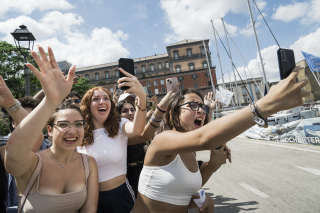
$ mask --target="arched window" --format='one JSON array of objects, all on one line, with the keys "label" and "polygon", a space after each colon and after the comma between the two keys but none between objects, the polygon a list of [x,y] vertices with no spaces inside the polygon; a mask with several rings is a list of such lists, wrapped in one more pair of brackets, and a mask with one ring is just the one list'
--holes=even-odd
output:
[{"label": "arched window", "polygon": [[180,65],[176,65],[175,68],[176,72],[181,72],[181,66]]}]

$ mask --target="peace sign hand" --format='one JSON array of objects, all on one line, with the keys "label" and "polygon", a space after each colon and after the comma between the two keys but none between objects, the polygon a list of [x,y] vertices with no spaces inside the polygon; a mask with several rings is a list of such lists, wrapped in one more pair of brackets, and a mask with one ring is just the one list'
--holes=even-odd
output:
[{"label": "peace sign hand", "polygon": [[31,64],[25,64],[30,69],[40,82],[45,94],[47,101],[54,106],[58,106],[66,96],[70,93],[75,75],[75,70],[77,69],[73,65],[69,70],[67,77],[64,76],[57,63],[54,56],[52,49],[48,46],[48,57],[43,48],[39,45],[39,55],[34,51],[31,52],[31,54],[40,69],[40,71]]}]

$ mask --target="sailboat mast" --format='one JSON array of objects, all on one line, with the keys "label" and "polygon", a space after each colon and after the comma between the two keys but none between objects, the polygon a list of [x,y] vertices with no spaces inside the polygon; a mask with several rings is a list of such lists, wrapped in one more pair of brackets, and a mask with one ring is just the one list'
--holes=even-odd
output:
[{"label": "sailboat mast", "polygon": [[[226,41],[229,52],[229,58],[231,62],[232,72],[234,76],[234,81],[236,89],[236,93],[238,90],[238,86],[236,76],[234,71],[233,62],[230,46],[227,32],[223,18],[221,18],[221,20],[223,24],[224,32],[225,30]],[[239,101],[238,96],[239,95],[235,94],[235,99],[237,103],[234,104],[240,106],[240,102]]]},{"label": "sailboat mast", "polygon": [[214,27],[212,19],[211,18],[211,23],[214,34],[215,44],[217,56],[220,68],[221,75],[222,79],[223,86],[225,89],[224,73],[223,75],[222,67],[221,58],[219,53],[217,39],[216,35],[216,31]]},{"label": "sailboat mast", "polygon": [[269,90],[269,84],[268,84],[265,72],[264,64],[263,59],[261,53],[260,45],[258,39],[255,26],[255,21],[253,19],[252,8],[251,10],[250,0],[247,0],[250,14],[251,21],[253,28],[254,33],[257,47],[260,61],[261,66],[263,74],[264,84],[268,92]]},{"label": "sailboat mast", "polygon": [[208,74],[210,78],[212,89],[214,97],[215,97],[216,92],[215,89],[213,82],[213,80],[211,70],[211,66],[208,56],[206,45],[204,39],[203,42],[202,40],[205,52],[206,60],[207,62]]}]

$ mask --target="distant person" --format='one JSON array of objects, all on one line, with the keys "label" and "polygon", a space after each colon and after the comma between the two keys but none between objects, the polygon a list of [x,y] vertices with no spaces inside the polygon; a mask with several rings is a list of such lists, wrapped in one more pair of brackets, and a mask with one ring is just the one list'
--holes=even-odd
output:
[{"label": "distant person", "polygon": [[68,103],[69,104],[74,104],[80,107],[81,97],[76,91],[71,91],[65,99],[64,101]]}]

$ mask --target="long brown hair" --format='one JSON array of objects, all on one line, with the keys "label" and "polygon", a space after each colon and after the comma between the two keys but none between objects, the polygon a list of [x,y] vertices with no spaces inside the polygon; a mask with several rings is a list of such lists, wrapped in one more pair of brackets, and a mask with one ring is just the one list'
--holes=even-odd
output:
[{"label": "long brown hair", "polygon": [[[180,113],[180,109],[179,105],[182,103],[185,98],[185,95],[188,94],[193,93],[199,96],[203,102],[203,96],[197,91],[193,89],[184,89],[184,90],[176,92],[176,94],[172,98],[168,106],[168,109],[165,115],[165,123],[166,127],[170,129],[174,129],[177,131],[181,132],[185,132],[186,131],[181,125],[179,117]],[[207,123],[206,121],[205,124]]]},{"label": "long brown hair", "polygon": [[99,90],[101,90],[105,92],[109,97],[111,104],[111,108],[108,117],[104,123],[104,126],[110,137],[113,137],[117,135],[119,130],[120,122],[121,119],[119,114],[116,109],[115,105],[112,99],[111,93],[105,88],[101,87],[96,87],[89,89],[84,95],[80,104],[80,108],[84,118],[86,124],[84,136],[83,145],[88,145],[93,143],[93,133],[94,127],[92,115],[90,108],[94,91]]}]

